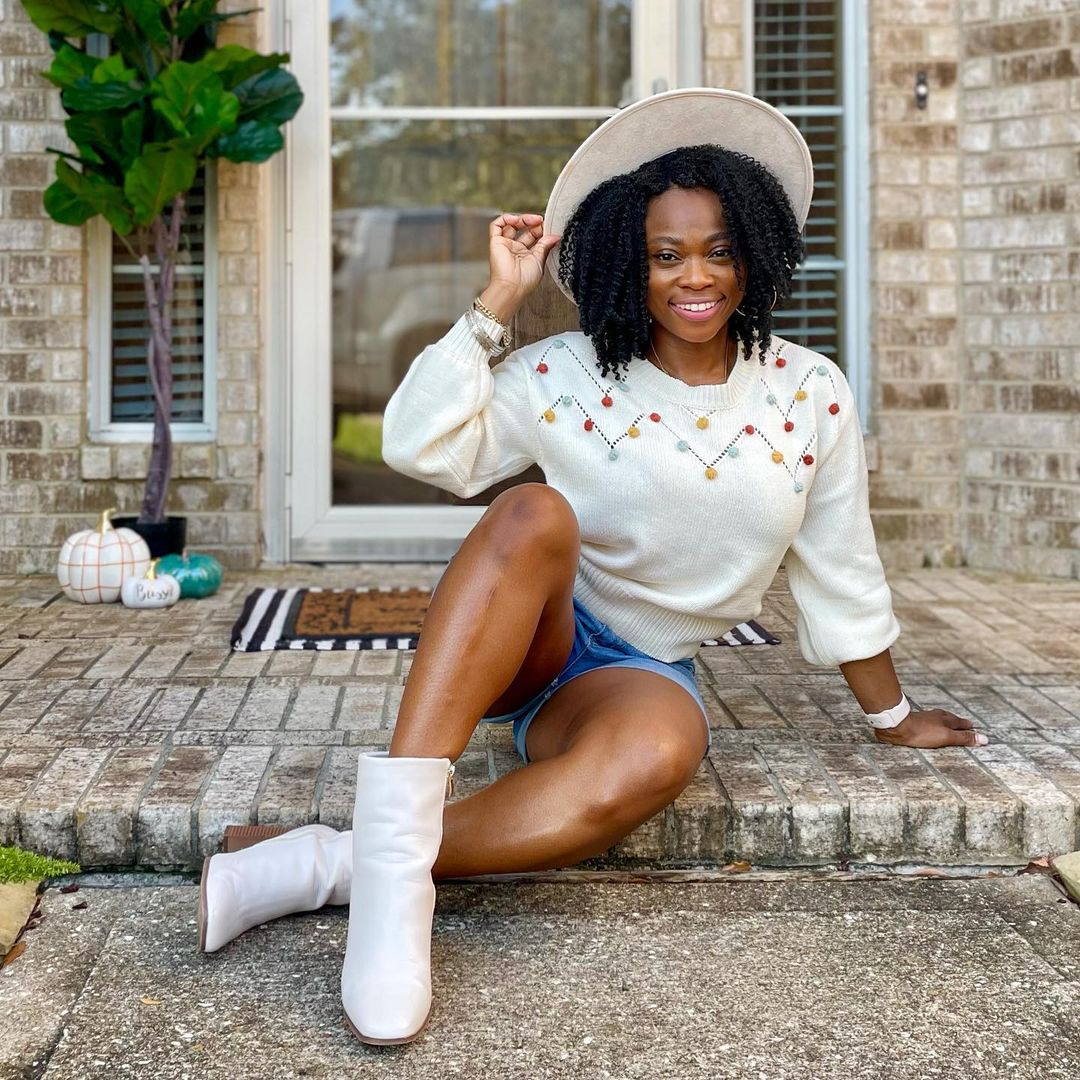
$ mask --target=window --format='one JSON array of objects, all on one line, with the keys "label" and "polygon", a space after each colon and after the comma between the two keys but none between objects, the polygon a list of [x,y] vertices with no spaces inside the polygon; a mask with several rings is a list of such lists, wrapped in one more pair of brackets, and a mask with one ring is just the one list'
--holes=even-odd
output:
[{"label": "window", "polygon": [[[146,360],[150,336],[141,267],[100,215],[87,222],[90,283],[89,339],[90,437],[99,442],[149,442],[153,435],[153,399]],[[171,432],[175,442],[209,441],[216,437],[216,352],[217,326],[216,167],[211,164],[200,171],[187,197],[173,297],[173,401]],[[108,55],[109,43],[107,36],[93,33],[86,38],[86,53],[102,58]]]},{"label": "window", "polygon": [[[150,337],[141,266],[101,218],[90,221],[91,297],[91,435],[99,441],[148,441],[153,430],[153,398],[146,361]],[[173,298],[173,389],[172,434],[175,441],[206,441],[215,437],[216,265],[215,249],[216,174],[212,164],[201,171],[188,196]]]},{"label": "window", "polygon": [[804,233],[807,258],[796,277],[791,302],[774,320],[778,334],[828,355],[842,367],[855,388],[861,416],[866,412],[859,385],[865,377],[861,360],[867,347],[864,263],[866,189],[863,156],[866,148],[860,63],[864,52],[852,0],[748,0],[750,58],[753,93],[778,108],[795,123],[806,139],[814,161],[815,191]]}]

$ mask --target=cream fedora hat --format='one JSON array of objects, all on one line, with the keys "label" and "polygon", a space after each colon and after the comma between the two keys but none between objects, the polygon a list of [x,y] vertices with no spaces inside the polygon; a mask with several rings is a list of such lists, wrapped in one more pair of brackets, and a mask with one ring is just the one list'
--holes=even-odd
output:
[{"label": "cream fedora hat", "polygon": [[[559,235],[583,198],[604,180],[628,172],[676,148],[702,144],[718,144],[756,159],[778,179],[788,196],[800,227],[805,224],[813,189],[813,167],[808,145],[795,125],[770,104],[752,96],[725,88],[682,88],[652,95],[627,106],[606,120],[583,141],[565,165],[553,186],[544,215],[544,232]],[[549,253],[546,266],[561,290],[573,301],[573,297],[558,278],[561,242]]]}]

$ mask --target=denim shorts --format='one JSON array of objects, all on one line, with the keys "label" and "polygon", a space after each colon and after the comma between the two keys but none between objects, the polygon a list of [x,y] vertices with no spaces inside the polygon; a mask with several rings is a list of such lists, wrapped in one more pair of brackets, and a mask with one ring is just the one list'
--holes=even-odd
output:
[{"label": "denim shorts", "polygon": [[527,728],[538,711],[559,687],[586,672],[597,668],[622,667],[655,671],[684,687],[696,700],[701,709],[710,747],[711,735],[706,709],[695,679],[693,658],[688,658],[673,662],[665,662],[643,652],[628,643],[592,614],[578,599],[574,597],[575,626],[574,643],[569,659],[561,672],[540,692],[514,712],[494,717],[483,717],[482,723],[513,724],[514,743],[523,761],[528,762],[525,744]]}]

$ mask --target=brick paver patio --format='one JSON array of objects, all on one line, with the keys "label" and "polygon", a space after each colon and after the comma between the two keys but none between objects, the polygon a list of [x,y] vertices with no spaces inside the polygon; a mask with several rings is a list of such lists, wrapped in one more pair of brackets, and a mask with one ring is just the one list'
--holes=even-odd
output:
[{"label": "brick paver patio", "polygon": [[[672,866],[722,863],[738,858],[763,866],[857,863],[968,865],[1010,865],[1080,845],[1080,582],[1026,579],[957,569],[890,573],[896,611],[905,631],[892,651],[908,698],[921,707],[939,706],[973,718],[993,739],[988,748],[921,752],[877,744],[839,672],[812,668],[801,661],[794,635],[794,608],[781,572],[759,620],[784,640],[779,647],[706,648],[698,657],[698,677],[714,726],[714,746],[694,782],[675,803],[610,852],[607,860]],[[159,612],[71,604],[50,577],[0,578],[0,845],[13,843],[98,867],[150,866],[192,868],[218,848],[225,824],[254,822],[349,824],[356,757],[361,749],[388,745],[412,652],[231,654],[227,637],[245,596],[255,585],[432,585],[442,565],[382,563],[325,568],[297,565],[229,576],[218,595]],[[458,762],[456,798],[521,765],[506,730],[484,726]]]}]

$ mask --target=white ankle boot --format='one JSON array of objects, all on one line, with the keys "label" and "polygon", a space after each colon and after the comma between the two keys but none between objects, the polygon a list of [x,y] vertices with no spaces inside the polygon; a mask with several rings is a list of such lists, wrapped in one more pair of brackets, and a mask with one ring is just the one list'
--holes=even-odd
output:
[{"label": "white ankle boot", "polygon": [[328,904],[349,903],[352,874],[352,832],[339,832],[325,825],[315,824],[294,829],[235,852],[214,854],[205,863],[200,887],[199,948],[205,952],[214,952],[250,928],[289,913],[314,910]]},{"label": "white ankle boot", "polygon": [[349,1025],[361,1041],[377,1044],[404,1043],[416,1038],[426,1021],[431,1007],[430,951],[435,892],[431,871],[441,845],[444,801],[455,769],[448,758],[390,757],[386,750],[360,754],[353,822],[353,871],[347,944],[341,980],[343,1005]]}]

